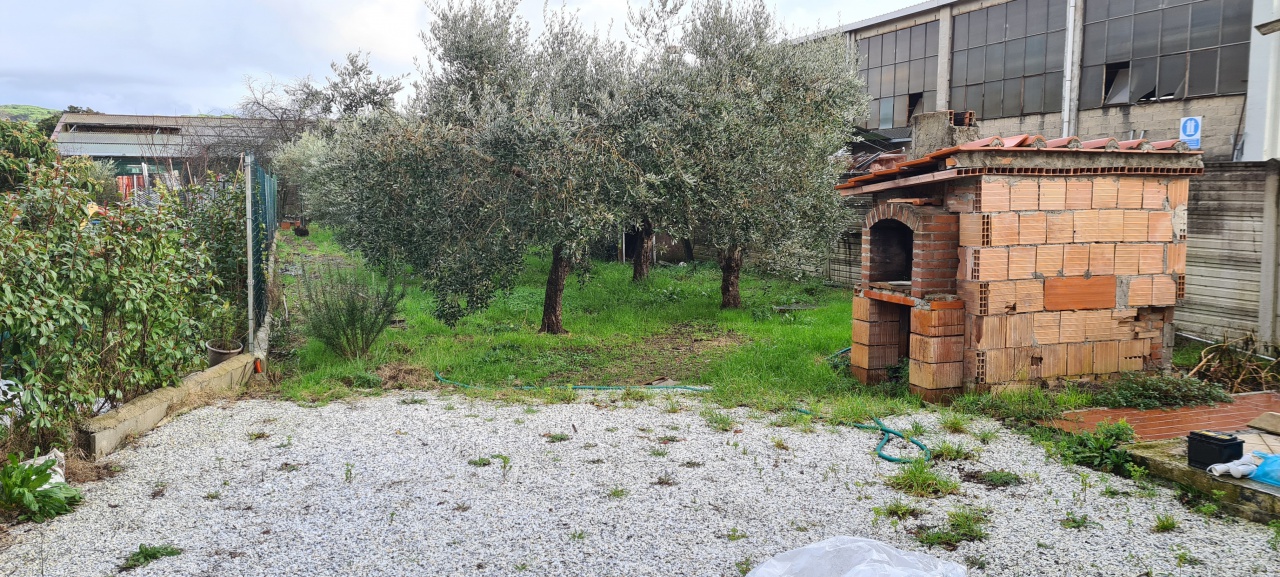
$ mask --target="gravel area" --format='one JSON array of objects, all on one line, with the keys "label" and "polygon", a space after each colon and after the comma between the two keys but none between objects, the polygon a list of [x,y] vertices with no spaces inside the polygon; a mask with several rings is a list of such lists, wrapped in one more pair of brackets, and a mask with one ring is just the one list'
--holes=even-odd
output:
[{"label": "gravel area", "polygon": [[[960,494],[936,499],[913,499],[885,486],[883,478],[899,468],[874,456],[877,435],[857,430],[819,428],[815,433],[774,427],[739,410],[740,432],[715,432],[699,414],[695,398],[681,397],[685,411],[668,413],[666,399],[629,407],[618,401],[530,407],[424,393],[400,393],[311,408],[273,401],[243,401],[193,410],[108,459],[123,470],[117,477],[85,485],[85,501],[74,513],[44,524],[11,527],[13,542],[0,556],[0,575],[109,575],[138,544],[173,544],[185,552],[128,572],[132,575],[404,575],[733,576],[746,564],[838,534],[865,537],[975,566],[970,575],[1276,575],[1280,556],[1266,545],[1270,530],[1254,523],[1207,519],[1183,509],[1166,489],[1153,496],[1105,497],[1104,487],[1137,493],[1132,482],[1055,462],[1024,438],[1004,430],[986,447],[970,435],[942,434],[931,412],[890,418],[889,426],[907,427],[914,419],[930,430],[923,438],[930,446],[946,440],[982,449],[978,461],[940,464],[949,476],[959,479],[962,471],[1013,470],[1027,483],[1001,490],[963,481]],[[950,550],[918,544],[911,530],[944,524],[947,512],[963,504],[990,508],[989,538]],[[872,508],[901,498],[926,510],[922,517],[896,523],[876,518]],[[1175,516],[1179,527],[1170,533],[1152,533],[1157,513]],[[1094,526],[1070,530],[1059,523],[1070,513],[1088,515]],[[494,456],[485,467],[467,461],[499,454],[510,458],[508,469]],[[972,430],[997,429],[996,423],[978,421]]]}]

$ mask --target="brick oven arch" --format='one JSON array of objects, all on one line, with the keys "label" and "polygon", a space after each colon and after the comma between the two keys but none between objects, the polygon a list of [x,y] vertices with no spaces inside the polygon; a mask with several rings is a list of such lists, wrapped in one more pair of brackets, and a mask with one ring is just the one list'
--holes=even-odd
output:
[{"label": "brick oven arch", "polygon": [[[940,207],[928,205],[919,206],[906,202],[881,201],[868,212],[864,221],[862,239],[863,287],[867,288],[875,282],[911,281],[910,295],[920,299],[929,294],[955,294],[957,267],[959,263],[958,246],[959,216]],[[904,235],[910,238],[910,243],[905,240]]]}]

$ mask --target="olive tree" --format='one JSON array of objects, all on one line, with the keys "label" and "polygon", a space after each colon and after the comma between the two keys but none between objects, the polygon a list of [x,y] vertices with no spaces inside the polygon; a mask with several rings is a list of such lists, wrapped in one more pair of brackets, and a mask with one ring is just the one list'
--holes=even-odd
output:
[{"label": "olive tree", "polygon": [[863,115],[867,99],[856,76],[855,65],[838,36],[796,44],[789,42],[769,9],[760,0],[741,6],[726,0],[696,0],[683,27],[682,44],[687,71],[681,76],[689,102],[682,124],[683,141],[697,143],[687,148],[680,168],[692,186],[692,201],[698,230],[716,250],[722,274],[721,308],[740,308],[739,277],[747,247],[769,245],[800,238],[812,245],[828,244],[837,232],[839,197],[833,189],[836,173],[831,158],[841,147],[852,123]]}]

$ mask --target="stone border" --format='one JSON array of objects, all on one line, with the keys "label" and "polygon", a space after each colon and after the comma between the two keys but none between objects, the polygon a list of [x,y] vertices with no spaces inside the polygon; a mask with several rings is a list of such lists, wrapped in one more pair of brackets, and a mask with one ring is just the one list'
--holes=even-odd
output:
[{"label": "stone border", "polygon": [[114,410],[83,422],[77,425],[77,444],[89,458],[96,460],[113,452],[129,439],[147,432],[170,417],[205,403],[212,398],[227,398],[236,396],[254,373],[255,354],[240,354],[211,368],[189,375],[177,387],[165,387],[140,396]]}]

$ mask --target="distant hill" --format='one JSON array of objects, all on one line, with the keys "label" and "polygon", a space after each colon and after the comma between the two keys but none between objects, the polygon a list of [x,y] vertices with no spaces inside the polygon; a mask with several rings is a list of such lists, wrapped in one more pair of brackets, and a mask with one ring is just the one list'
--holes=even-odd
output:
[{"label": "distant hill", "polygon": [[0,105],[0,118],[23,121],[38,122],[43,119],[59,113],[62,111],[29,105],[13,104],[6,105]]}]

